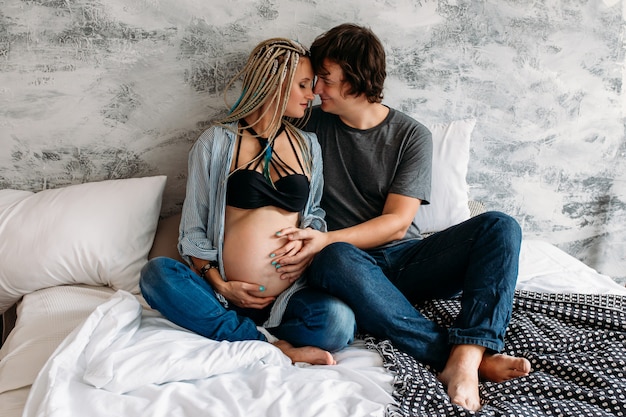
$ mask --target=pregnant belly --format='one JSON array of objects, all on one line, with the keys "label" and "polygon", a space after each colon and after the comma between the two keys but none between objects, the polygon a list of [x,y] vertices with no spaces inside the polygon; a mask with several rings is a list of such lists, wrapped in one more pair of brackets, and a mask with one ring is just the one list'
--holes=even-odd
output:
[{"label": "pregnant belly", "polygon": [[224,246],[222,257],[225,275],[229,281],[243,281],[264,287],[264,291],[259,291],[254,295],[265,296],[276,296],[282,292],[291,285],[288,280],[281,280],[272,261],[271,254],[283,246],[286,242],[285,238],[276,237],[276,232],[285,227],[296,225],[298,213],[291,213],[272,207],[267,207],[251,210],[244,210],[226,207],[226,224]]}]

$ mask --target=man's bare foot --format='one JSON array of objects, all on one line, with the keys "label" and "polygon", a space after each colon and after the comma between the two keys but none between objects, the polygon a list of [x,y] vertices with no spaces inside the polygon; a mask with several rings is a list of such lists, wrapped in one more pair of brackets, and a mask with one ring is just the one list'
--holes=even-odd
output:
[{"label": "man's bare foot", "polygon": [[447,388],[447,392],[450,398],[451,402],[472,411],[476,411],[480,409],[481,405],[479,393],[479,383],[478,368],[482,360],[485,348],[475,345],[455,345],[452,349],[448,360],[444,369],[437,377]]},{"label": "man's bare foot", "polygon": [[502,354],[493,354],[485,353],[479,368],[479,376],[491,382],[501,382],[523,376],[527,376],[532,371],[530,362],[525,358],[520,358]]},{"label": "man's bare foot", "polygon": [[443,372],[438,375],[438,379],[447,387],[447,392],[450,398],[451,402],[469,410],[476,411],[480,409],[481,407],[478,385],[478,376],[477,372],[466,372],[459,370],[444,374]]},{"label": "man's bare foot", "polygon": [[530,362],[524,358],[519,358],[503,354],[486,353],[484,347],[473,345],[454,345],[444,369],[438,376],[439,381],[446,385],[448,394],[452,402],[469,410],[476,411],[481,408],[479,389],[479,376],[492,382],[500,382],[527,375],[531,372]]},{"label": "man's bare foot", "polygon": [[330,352],[324,350],[316,347],[308,346],[296,348],[289,343],[283,340],[274,341],[274,346],[278,347],[283,353],[291,359],[292,363],[303,362],[315,365],[335,365],[336,362]]}]

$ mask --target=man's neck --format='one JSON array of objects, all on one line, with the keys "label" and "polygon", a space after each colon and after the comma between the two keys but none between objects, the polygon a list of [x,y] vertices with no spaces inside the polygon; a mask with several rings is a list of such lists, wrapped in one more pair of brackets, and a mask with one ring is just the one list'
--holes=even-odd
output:
[{"label": "man's neck", "polygon": [[372,128],[383,122],[389,113],[389,108],[379,103],[370,103],[366,100],[359,100],[354,103],[349,112],[339,115],[340,119],[347,125],[355,129],[364,130]]}]

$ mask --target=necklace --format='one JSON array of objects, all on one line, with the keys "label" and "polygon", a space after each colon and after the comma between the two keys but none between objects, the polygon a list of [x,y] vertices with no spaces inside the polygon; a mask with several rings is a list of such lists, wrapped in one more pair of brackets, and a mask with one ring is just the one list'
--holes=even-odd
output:
[{"label": "necklace", "polygon": [[245,119],[241,119],[242,123],[242,128],[244,129],[254,137],[257,139],[262,149],[265,149],[263,161],[263,175],[268,182],[272,183],[270,172],[270,163],[272,158],[273,150],[272,144],[274,139],[280,135],[285,129],[283,122],[272,140],[272,143],[269,142],[269,138],[265,138],[261,136],[249,125]]}]

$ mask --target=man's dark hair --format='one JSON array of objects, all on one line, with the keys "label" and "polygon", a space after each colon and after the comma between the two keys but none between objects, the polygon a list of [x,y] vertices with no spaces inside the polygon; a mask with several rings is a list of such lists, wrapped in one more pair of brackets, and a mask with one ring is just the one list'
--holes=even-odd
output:
[{"label": "man's dark hair", "polygon": [[364,94],[371,103],[381,102],[383,98],[383,87],[386,76],[386,59],[384,49],[379,39],[370,29],[353,24],[346,23],[332,28],[315,39],[310,49],[313,68],[315,73],[322,76],[329,73],[322,64],[326,58],[343,68],[344,80],[351,86],[347,94],[356,95]]}]

